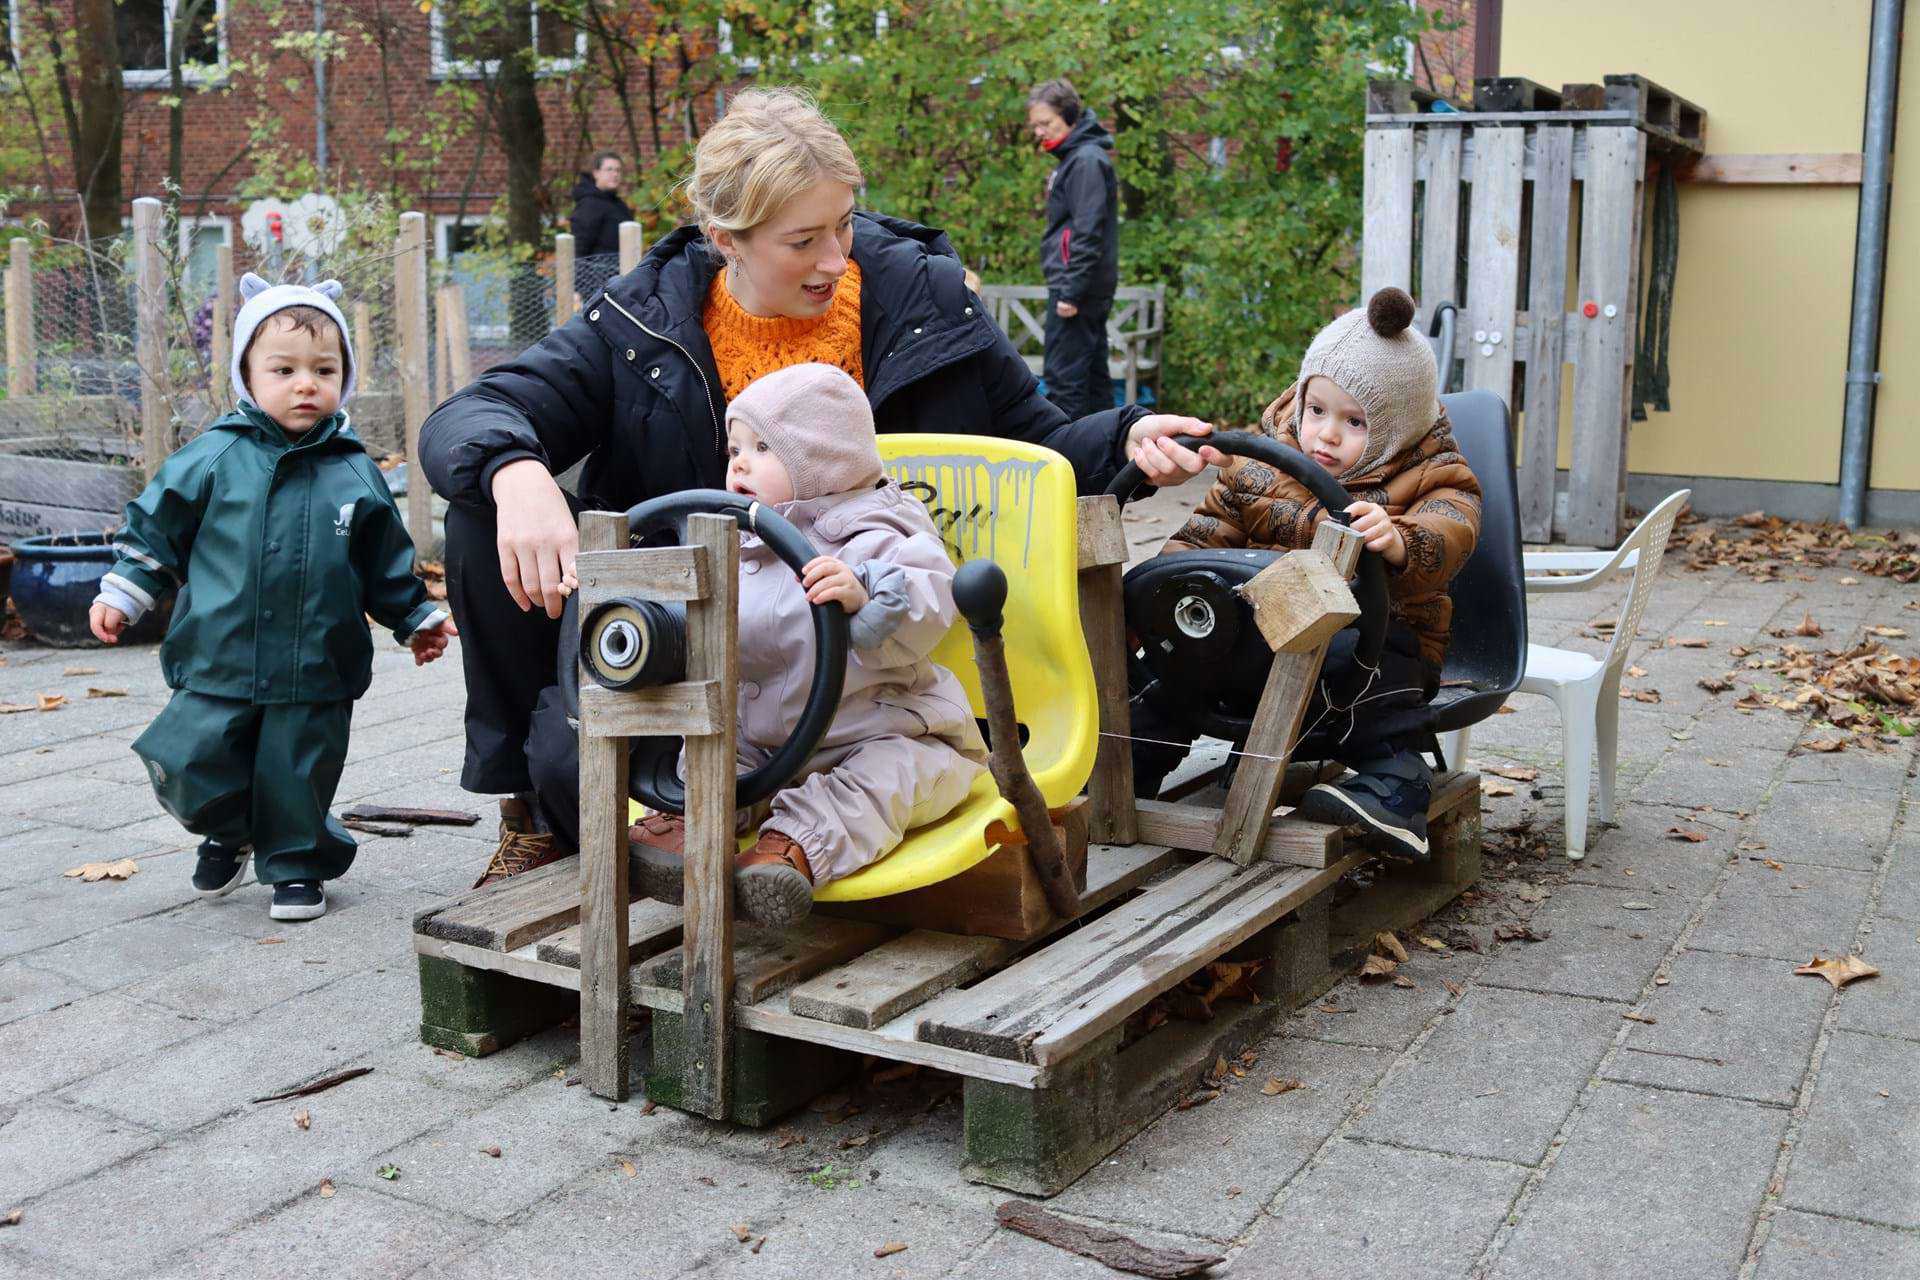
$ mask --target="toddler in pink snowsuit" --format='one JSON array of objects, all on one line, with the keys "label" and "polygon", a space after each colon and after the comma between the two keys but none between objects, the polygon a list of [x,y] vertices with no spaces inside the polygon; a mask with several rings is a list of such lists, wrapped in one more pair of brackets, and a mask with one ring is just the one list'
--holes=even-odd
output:
[{"label": "toddler in pink snowsuit", "polygon": [[[834,602],[849,612],[851,649],[839,713],[793,783],[773,797],[755,847],[736,859],[736,902],[758,923],[784,928],[809,913],[813,887],[847,876],[889,853],[910,829],[944,816],[958,806],[984,768],[986,747],[957,677],[927,657],[958,615],[950,586],[956,570],[924,506],[883,475],[870,405],[859,385],[837,367],[811,362],[787,367],[754,381],[727,409],[728,490],[758,499],[791,522],[820,552],[797,581],[760,538],[743,531],[740,551],[737,752],[742,767],[759,767],[788,738],[805,704],[815,662],[809,605]],[[684,823],[677,817],[651,814],[630,829],[641,890],[668,898],[681,888]]]}]

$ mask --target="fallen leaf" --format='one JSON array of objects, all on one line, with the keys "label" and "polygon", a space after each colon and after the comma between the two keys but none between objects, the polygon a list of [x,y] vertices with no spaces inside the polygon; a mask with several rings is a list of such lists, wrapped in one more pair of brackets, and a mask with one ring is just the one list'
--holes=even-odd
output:
[{"label": "fallen leaf", "polygon": [[1725,620],[1717,620],[1707,619],[1702,621],[1702,626],[1720,628],[1729,625]]},{"label": "fallen leaf", "polygon": [[1262,1088],[1262,1093],[1267,1096],[1276,1096],[1296,1090],[1305,1088],[1304,1082],[1298,1079],[1277,1077],[1271,1077]]},{"label": "fallen leaf", "polygon": [[1858,579],[1850,576],[1845,576],[1839,579],[1839,585],[1846,586],[1858,585]]},{"label": "fallen leaf", "polygon": [[1668,986],[1671,980],[1668,976],[1664,975],[1656,975],[1653,982],[1657,986]]},{"label": "fallen leaf", "polygon": [[1822,753],[1831,753],[1843,750],[1848,745],[1845,739],[1834,737],[1821,737],[1807,740],[1800,744],[1803,749],[1810,751]]},{"label": "fallen leaf", "polygon": [[1878,975],[1880,971],[1855,954],[1829,960],[1816,955],[1808,964],[1797,967],[1793,972],[1797,975],[1814,975],[1827,979],[1836,990],[1852,981]]},{"label": "fallen leaf", "polygon": [[0,702],[0,714],[14,714],[34,711],[38,709],[33,704],[22,704],[7,702]]},{"label": "fallen leaf", "polygon": [[1792,634],[1803,637],[1818,637],[1824,634],[1822,627],[1813,618],[1810,611],[1805,613],[1802,620],[1798,626],[1794,628]]},{"label": "fallen leaf", "polygon": [[1709,641],[1703,638],[1691,637],[1669,637],[1666,643],[1669,647],[1676,647],[1692,649],[1704,649],[1709,647]]},{"label": "fallen leaf", "polygon": [[69,666],[63,670],[63,675],[67,677],[78,677],[99,674],[99,669],[88,666]]},{"label": "fallen leaf", "polygon": [[1518,766],[1496,766],[1488,768],[1484,771],[1511,780],[1521,782],[1532,782],[1538,779],[1538,770],[1532,767]]},{"label": "fallen leaf", "polygon": [[836,1145],[839,1150],[847,1150],[866,1146],[871,1139],[871,1133],[844,1138]]},{"label": "fallen leaf", "polygon": [[1234,1198],[1244,1193],[1244,1188],[1236,1185],[1227,1188],[1224,1194],[1226,1198]]},{"label": "fallen leaf", "polygon": [[1442,978],[1442,984],[1449,993],[1451,995],[1457,998],[1463,994],[1464,988],[1459,984],[1450,979]]},{"label": "fallen leaf", "polygon": [[1702,689],[1711,693],[1721,693],[1729,691],[1734,687],[1732,680],[1725,676],[1708,676],[1699,678],[1696,683]]},{"label": "fallen leaf", "polygon": [[319,1195],[323,1198],[332,1198],[335,1194],[335,1186],[333,1182],[330,1178],[323,1178],[319,1185]]},{"label": "fallen leaf", "polygon": [[1895,627],[1875,624],[1868,625],[1865,629],[1868,634],[1883,638],[1905,638],[1908,634],[1905,630]]},{"label": "fallen leaf", "polygon": [[1220,1096],[1220,1089],[1207,1089],[1189,1095],[1181,1100],[1177,1105],[1177,1109],[1184,1110],[1206,1105]]},{"label": "fallen leaf", "polygon": [[[254,940],[256,946],[279,945],[284,943],[285,939],[279,936],[268,936]],[[450,1051],[443,1051],[435,1050],[439,1052],[445,1052],[452,1056],[457,1057],[462,1056]]]},{"label": "fallen leaf", "polygon": [[1656,1018],[1636,1012],[1629,1011],[1621,1015],[1623,1019],[1645,1024],[1652,1025],[1658,1023]]},{"label": "fallen leaf", "polygon": [[1528,884],[1521,886],[1515,890],[1515,896],[1525,902],[1536,903],[1543,901],[1550,896],[1549,890],[1542,886]]},{"label": "fallen leaf", "polygon": [[1495,939],[1501,941],[1516,941],[1537,942],[1546,940],[1550,936],[1550,932],[1541,932],[1524,925],[1497,925],[1494,930]]},{"label": "fallen leaf", "polygon": [[89,862],[65,871],[64,876],[70,878],[80,878],[87,882],[94,882],[104,879],[126,880],[138,872],[138,866],[134,859],[125,858],[111,862]]},{"label": "fallen leaf", "polygon": [[1392,984],[1398,988],[1412,989],[1417,987],[1417,984],[1410,978],[1403,974],[1396,973],[1392,977]]},{"label": "fallen leaf", "polygon": [[1631,665],[1626,668],[1625,675],[1631,678],[1637,679],[1642,678],[1649,674],[1647,670],[1637,665]]},{"label": "fallen leaf", "polygon": [[1450,949],[1447,944],[1437,939],[1423,935],[1418,935],[1415,939],[1417,944],[1430,950],[1438,952],[1444,952]]},{"label": "fallen leaf", "polygon": [[127,690],[122,689],[93,687],[89,686],[86,691],[86,695],[89,699],[127,697]]},{"label": "fallen leaf", "polygon": [[872,1083],[877,1085],[890,1083],[911,1077],[920,1070],[919,1064],[910,1063],[899,1063],[875,1072],[871,1078]]},{"label": "fallen leaf", "polygon": [[310,1114],[306,1109],[294,1112],[293,1121],[296,1126],[303,1131],[310,1130],[311,1124]]},{"label": "fallen leaf", "polygon": [[1374,950],[1378,954],[1390,957],[1398,962],[1405,962],[1408,958],[1408,953],[1393,931],[1381,931],[1376,934],[1373,943]]},{"label": "fallen leaf", "polygon": [[774,1150],[782,1150],[790,1146],[805,1143],[804,1137],[789,1128],[780,1132],[774,1144]]},{"label": "fallen leaf", "polygon": [[25,1212],[19,1208],[14,1208],[0,1215],[0,1227],[10,1227],[19,1225],[23,1218]]},{"label": "fallen leaf", "polygon": [[1489,777],[1483,777],[1481,783],[1482,795],[1489,797],[1509,797],[1516,794],[1513,787]]},{"label": "fallen leaf", "polygon": [[623,1158],[619,1162],[618,1166],[621,1172],[628,1178],[634,1178],[637,1174],[637,1170],[631,1160]]},{"label": "fallen leaf", "polygon": [[730,1228],[740,1243],[749,1243],[754,1233],[746,1224],[735,1224]]},{"label": "fallen leaf", "polygon": [[1397,962],[1385,956],[1374,954],[1368,956],[1359,971],[1359,976],[1365,981],[1390,977],[1397,967]]},{"label": "fallen leaf", "polygon": [[49,694],[43,693],[38,695],[37,708],[41,713],[57,709],[65,705],[68,701],[65,694]]},{"label": "fallen leaf", "polygon": [[639,1114],[644,1117],[653,1115],[657,1108],[658,1103],[652,1100],[648,1100],[642,1107]]},{"label": "fallen leaf", "polygon": [[1632,689],[1622,688],[1619,693],[1622,698],[1650,704],[1658,704],[1662,700],[1659,691],[1650,689]]},{"label": "fallen leaf", "polygon": [[1784,871],[1784,865],[1782,862],[1769,858],[1761,860],[1770,870],[1779,871]]},{"label": "fallen leaf", "polygon": [[1707,840],[1707,834],[1691,829],[1678,826],[1669,827],[1666,835],[1668,839],[1693,843],[1700,843]]},{"label": "fallen leaf", "polygon": [[908,1245],[901,1242],[890,1241],[883,1244],[874,1250],[873,1257],[878,1258],[884,1258],[907,1250]]},{"label": "fallen leaf", "polygon": [[492,1144],[479,1149],[481,1153],[496,1159],[501,1158],[502,1154],[502,1148],[496,1144]]},{"label": "fallen leaf", "polygon": [[381,1166],[376,1172],[377,1176],[388,1181],[395,1181],[399,1179],[401,1172],[398,1166],[388,1163]]}]

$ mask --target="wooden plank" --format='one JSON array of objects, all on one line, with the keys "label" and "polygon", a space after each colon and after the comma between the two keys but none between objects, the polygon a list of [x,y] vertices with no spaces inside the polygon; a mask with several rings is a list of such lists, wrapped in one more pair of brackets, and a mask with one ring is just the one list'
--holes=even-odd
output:
[{"label": "wooden plank", "polygon": [[1829,153],[1707,154],[1690,166],[1681,168],[1676,172],[1677,181],[1707,184],[1816,185],[1860,185],[1863,175],[1863,155],[1859,152]]},{"label": "wooden plank", "polygon": [[54,457],[24,456],[10,452],[0,452],[0,495],[13,500],[60,507],[116,512],[141,492],[146,480],[139,467],[116,463],[71,461]]},{"label": "wooden plank", "polygon": [[491,949],[416,933],[413,940],[415,954],[450,960],[465,967],[501,973],[576,992],[580,989],[578,970],[540,961],[533,953],[531,944],[508,954]]},{"label": "wooden plank", "polygon": [[[639,898],[629,902],[627,956],[629,965],[648,958],[667,948],[678,944],[681,936],[681,909],[676,905],[660,902],[650,898]],[[551,935],[537,943],[535,954],[540,961],[577,970],[580,966],[582,929],[576,924]]]},{"label": "wooden plank", "polygon": [[718,733],[723,723],[731,723],[735,711],[717,681],[681,682],[669,685],[623,691],[608,690],[587,678],[580,684],[581,732],[594,737],[680,736],[694,737]]},{"label": "wooden plank", "polygon": [[555,252],[553,262],[555,307],[552,327],[561,327],[573,316],[578,300],[575,291],[576,259],[576,240],[571,233],[558,233],[555,237]]},{"label": "wooden plank", "polygon": [[394,264],[395,326],[398,346],[397,375],[403,402],[403,450],[409,462],[410,480],[406,497],[407,526],[418,554],[428,555],[433,544],[431,493],[419,466],[419,430],[431,408],[428,349],[428,300],[425,214],[407,211],[401,215]]},{"label": "wooden plank", "polygon": [[643,229],[638,222],[626,221],[620,224],[618,229],[619,251],[619,271],[623,275],[637,268],[644,252]]},{"label": "wooden plank", "polygon": [[[629,1002],[629,905],[627,821],[629,744],[626,738],[596,736],[583,731],[579,735],[580,984],[581,1078],[595,1095],[623,1101],[629,1092],[630,1038],[627,1026]],[[583,548],[608,549],[625,541],[625,516],[604,512],[584,512],[580,517],[580,543]]]},{"label": "wooden plank", "polygon": [[[356,361],[356,409],[373,388],[372,371],[377,358],[374,343],[371,306],[364,300],[354,302],[352,316],[354,354]],[[220,246],[227,254],[226,269],[231,272],[231,250],[229,246]],[[216,333],[228,321],[216,318]],[[225,303],[218,303],[216,307],[216,317],[220,316]]]},{"label": "wooden plank", "polygon": [[163,259],[159,243],[163,218],[162,202],[150,196],[133,200],[133,247],[137,318],[136,362],[140,379],[140,410],[142,426],[142,466],[150,479],[172,451],[173,440],[170,381],[167,377],[165,325],[169,311],[169,299]]},{"label": "wooden plank", "polygon": [[1460,191],[1464,134],[1457,130],[1421,131],[1422,151],[1427,166],[1423,206],[1419,313],[1423,327],[1431,321],[1435,308],[1442,302],[1460,303],[1458,258]]},{"label": "wooden plank", "polygon": [[[1140,838],[1148,842],[1196,852],[1211,852],[1218,846],[1221,810],[1163,800],[1138,800]],[[1260,859],[1285,865],[1319,868],[1329,865],[1343,856],[1340,828],[1292,817],[1290,809],[1269,821]]]},{"label": "wooden plank", "polygon": [[[785,991],[825,970],[846,962],[898,936],[898,931],[889,927],[813,914],[789,930],[773,930],[742,922],[734,930],[732,999],[740,1005],[750,1004]],[[684,990],[687,952],[684,946],[664,952],[635,969],[636,981],[643,987]]]},{"label": "wooden plank", "polygon": [[1080,541],[1079,612],[1095,680],[1100,732],[1093,771],[1088,783],[1090,838],[1099,843],[1132,844],[1139,838],[1134,802],[1133,762],[1129,738],[1131,729],[1122,579],[1128,550],[1116,500],[1105,495],[1079,499],[1079,537]]},{"label": "wooden plank", "polygon": [[1528,346],[1522,349],[1516,336],[1515,351],[1524,350],[1526,359],[1522,448],[1518,479],[1522,536],[1527,542],[1552,542],[1555,476],[1558,455],[1564,353],[1566,268],[1571,242],[1570,215],[1573,129],[1547,125],[1534,132],[1537,166],[1534,180],[1530,245]]},{"label": "wooden plank", "polygon": [[[683,949],[687,958],[682,984],[688,1063],[682,1080],[686,1109],[720,1120],[728,1114],[731,1087],[729,1017],[734,980],[733,859],[735,855],[735,718],[723,715],[718,732],[688,739],[685,746],[687,778]],[[688,542],[704,549],[712,593],[687,605],[687,678],[692,681],[713,681],[729,692],[738,688],[737,643],[737,572],[738,526],[730,517],[702,513],[688,518]],[[629,237],[622,224],[623,259]]]},{"label": "wooden plank", "polygon": [[630,596],[659,601],[689,601],[704,598],[708,591],[705,559],[694,548],[685,546],[629,549],[623,540],[620,550],[581,552],[576,562],[576,575],[583,591],[582,608],[589,608],[607,599]]},{"label": "wooden plank", "polygon": [[1335,571],[1327,556],[1307,548],[1288,551],[1237,590],[1254,608],[1256,622],[1268,647],[1277,653],[1298,653],[1317,648],[1361,615],[1345,576]]},{"label": "wooden plank", "polygon": [[[1260,855],[1294,744],[1325,654],[1325,644],[1303,653],[1275,655],[1249,735],[1226,802],[1214,851],[1244,867]],[[1363,542],[1350,528],[1330,520],[1320,523],[1311,546],[1329,556],[1337,572],[1351,576]]]},{"label": "wooden plank", "polygon": [[1562,95],[1557,91],[1523,77],[1477,77],[1473,82],[1473,102],[1476,111],[1496,112],[1507,111],[1545,112],[1558,110],[1562,104]]},{"label": "wooden plank", "polygon": [[1379,289],[1391,286],[1411,291],[1413,208],[1413,129],[1370,129],[1366,132],[1364,159],[1364,216],[1362,254],[1361,305]]},{"label": "wooden plank", "polygon": [[1465,385],[1470,389],[1489,389],[1511,404],[1514,361],[1514,324],[1518,300],[1518,268],[1521,237],[1522,171],[1525,131],[1517,128],[1487,128],[1474,130],[1477,161],[1472,193],[1468,247],[1468,286],[1460,324],[1473,340],[1466,360]]},{"label": "wooden plank", "polygon": [[871,1028],[888,1021],[940,993],[972,980],[1016,952],[1020,944],[1008,940],[918,930],[883,944],[790,990],[787,1008],[798,1015],[854,1027]]},{"label": "wooden plank", "polygon": [[1264,864],[1241,868],[1216,860],[1202,861],[1061,940],[972,987],[921,1022],[920,1039],[953,1047],[1050,1066],[1060,1063],[1164,991],[1328,887],[1363,858],[1356,854],[1322,870]]},{"label": "wooden plank", "polygon": [[1576,311],[1569,339],[1575,351],[1573,449],[1566,531],[1568,543],[1611,547],[1619,542],[1622,498],[1619,479],[1624,465],[1634,323],[1633,282],[1639,254],[1635,234],[1645,154],[1645,138],[1632,128],[1589,129],[1590,173],[1583,190],[1578,299],[1597,306],[1593,318]]},{"label": "wooden plank", "polygon": [[579,860],[569,856],[520,875],[485,886],[417,918],[415,929],[424,935],[499,952],[513,950],[574,924],[580,917]]},{"label": "wooden plank", "polygon": [[[11,398],[37,394],[37,363],[33,284],[30,240],[22,235],[11,239],[9,264],[6,279],[6,337],[8,368],[8,393]],[[224,370],[220,370],[220,380],[224,382]]]},{"label": "wooden plank", "polygon": [[1110,565],[1125,566],[1129,558],[1128,547],[1117,500],[1105,494],[1082,497],[1077,500],[1078,569],[1083,573],[1092,568]]}]

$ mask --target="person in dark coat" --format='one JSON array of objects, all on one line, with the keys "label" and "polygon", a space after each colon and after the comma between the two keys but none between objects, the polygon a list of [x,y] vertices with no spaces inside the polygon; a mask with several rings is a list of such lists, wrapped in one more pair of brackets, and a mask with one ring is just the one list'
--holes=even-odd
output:
[{"label": "person in dark coat", "polygon": [[592,295],[617,273],[620,224],[633,219],[633,211],[618,194],[624,168],[619,155],[611,151],[601,151],[593,157],[590,171],[582,173],[572,193],[576,203],[567,223],[575,241],[575,289],[578,300]]},{"label": "person in dark coat", "polygon": [[1048,396],[1072,419],[1113,405],[1106,328],[1117,284],[1118,242],[1117,183],[1111,158],[1113,138],[1084,106],[1070,82],[1057,78],[1035,87],[1028,98],[1028,123],[1039,145],[1054,156],[1057,166],[1048,179],[1045,230],[1041,243],[1041,264],[1048,290],[1048,310],[1045,321],[1044,370]]},{"label": "person in dark coat", "polygon": [[[559,617],[573,580],[578,509],[623,510],[646,499],[687,489],[725,487],[725,407],[753,378],[789,365],[815,360],[845,369],[866,392],[879,430],[984,434],[1044,444],[1069,458],[1083,493],[1098,492],[1131,457],[1155,484],[1184,479],[1218,457],[1177,446],[1171,438],[1210,430],[1196,419],[1113,408],[1072,422],[1040,393],[1032,373],[963,282],[963,268],[944,232],[853,208],[861,173],[843,137],[804,96],[791,90],[749,90],[736,96],[699,145],[689,191],[698,221],[660,239],[635,270],[613,281],[563,327],[439,406],[421,429],[421,464],[435,490],[449,500],[445,556],[449,601],[464,636],[468,749],[460,783],[471,792],[503,794],[501,847],[488,875],[510,874],[558,856],[550,839],[535,831],[526,741],[535,704],[554,681]],[[576,502],[563,494],[553,477],[584,461]]]}]

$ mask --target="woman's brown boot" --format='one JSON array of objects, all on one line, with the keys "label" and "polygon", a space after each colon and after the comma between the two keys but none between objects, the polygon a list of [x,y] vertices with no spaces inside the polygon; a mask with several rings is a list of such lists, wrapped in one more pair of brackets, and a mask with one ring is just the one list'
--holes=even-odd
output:
[{"label": "woman's brown boot", "polygon": [[797,842],[776,831],[762,831],[754,847],[735,858],[736,909],[758,925],[778,929],[791,928],[805,918],[811,911],[813,882],[811,869],[805,852]]},{"label": "woman's brown boot", "polygon": [[686,824],[683,817],[660,813],[648,813],[629,828],[629,881],[631,891],[663,902],[680,903],[683,897]]}]

